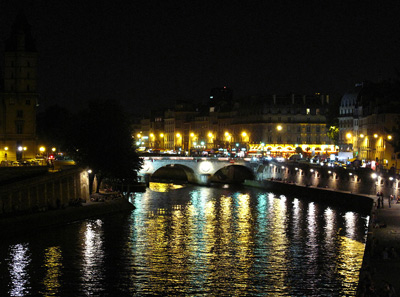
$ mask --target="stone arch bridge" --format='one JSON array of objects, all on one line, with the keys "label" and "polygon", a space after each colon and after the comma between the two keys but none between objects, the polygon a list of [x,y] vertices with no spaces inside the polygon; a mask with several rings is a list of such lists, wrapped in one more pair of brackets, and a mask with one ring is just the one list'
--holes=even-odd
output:
[{"label": "stone arch bridge", "polygon": [[257,162],[252,162],[250,158],[238,159],[234,159],[223,157],[218,158],[202,157],[187,157],[169,156],[167,157],[156,156],[152,157],[142,157],[144,164],[138,175],[142,181],[148,182],[150,181],[162,171],[163,173],[160,179],[168,180],[169,172],[171,173],[171,180],[173,180],[173,172],[179,170],[185,174],[188,182],[196,184],[205,185],[209,184],[212,182],[231,183],[242,182],[246,179],[255,179],[258,167],[261,163]]}]

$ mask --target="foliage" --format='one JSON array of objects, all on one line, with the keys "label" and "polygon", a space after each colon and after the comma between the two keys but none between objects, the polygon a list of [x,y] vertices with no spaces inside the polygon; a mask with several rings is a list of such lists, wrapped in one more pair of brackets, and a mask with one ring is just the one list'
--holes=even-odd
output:
[{"label": "foliage", "polygon": [[136,181],[137,177],[137,172],[141,167],[142,162],[137,154],[133,143],[131,130],[129,121],[121,106],[115,102],[110,100],[96,100],[89,103],[88,108],[78,113],[74,118],[68,130],[69,134],[67,146],[67,151],[80,166],[89,168],[99,179],[108,178],[121,181]]},{"label": "foliage", "polygon": [[327,136],[332,140],[335,145],[337,145],[339,140],[339,128],[335,126],[330,126],[328,132],[327,131]]},{"label": "foliage", "polygon": [[400,124],[398,121],[397,126],[392,127],[392,129],[391,130],[387,129],[385,129],[386,132],[391,135],[392,138],[389,140],[390,139],[385,140],[393,147],[393,151],[396,155],[397,158],[400,158]]},{"label": "foliage", "polygon": [[66,109],[57,105],[49,106],[44,112],[39,113],[37,116],[37,133],[40,144],[49,147],[55,147],[62,151],[65,145],[67,132],[69,124],[72,118],[72,114]]}]

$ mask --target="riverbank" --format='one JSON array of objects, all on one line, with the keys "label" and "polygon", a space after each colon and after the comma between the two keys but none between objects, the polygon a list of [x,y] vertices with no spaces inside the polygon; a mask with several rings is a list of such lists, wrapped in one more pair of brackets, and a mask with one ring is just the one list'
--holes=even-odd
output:
[{"label": "riverbank", "polygon": [[[386,196],[384,202],[384,207],[376,208],[375,206],[372,211],[366,247],[360,277],[358,292],[357,296],[400,296],[400,283],[398,280],[398,273],[400,270],[400,205],[393,200],[389,208],[388,199]],[[390,290],[392,295],[389,294]]]},{"label": "riverbank", "polygon": [[108,200],[101,202],[89,202],[83,203],[79,206],[72,206],[61,209],[51,210],[23,215],[9,216],[4,218],[0,218],[0,236],[11,236],[17,233],[21,233],[62,224],[70,223],[76,221],[97,217],[124,211],[130,211],[134,209],[134,206],[125,198],[117,198],[119,199]]},{"label": "riverbank", "polygon": [[334,190],[328,188],[324,188],[312,186],[305,186],[281,181],[271,180],[256,181],[254,180],[246,180],[244,184],[246,186],[262,188],[270,191],[282,193],[282,194],[297,195],[321,202],[332,204],[347,208],[352,210],[356,210],[363,213],[363,214],[370,215],[372,206],[374,201],[370,195],[356,194],[350,192]]}]

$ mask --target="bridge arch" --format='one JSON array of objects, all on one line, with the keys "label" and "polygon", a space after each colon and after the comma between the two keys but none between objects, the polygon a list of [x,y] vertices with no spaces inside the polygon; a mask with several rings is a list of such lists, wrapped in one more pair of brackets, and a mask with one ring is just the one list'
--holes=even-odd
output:
[{"label": "bridge arch", "polygon": [[232,183],[243,183],[245,179],[249,180],[248,179],[254,180],[255,176],[252,170],[249,168],[245,166],[241,165],[228,165],[216,171],[210,180],[211,182]]},{"label": "bridge arch", "polygon": [[160,167],[154,171],[154,172],[151,177],[152,182],[153,181],[167,181],[171,180],[185,182],[189,182],[193,183],[197,182],[196,177],[196,175],[193,169],[187,166],[180,164],[167,164],[167,165]]}]

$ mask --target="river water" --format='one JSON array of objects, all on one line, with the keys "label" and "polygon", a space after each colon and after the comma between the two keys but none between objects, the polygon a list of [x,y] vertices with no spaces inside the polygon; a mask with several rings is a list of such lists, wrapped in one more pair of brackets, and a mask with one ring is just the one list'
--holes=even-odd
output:
[{"label": "river water", "polygon": [[364,250],[369,217],[356,212],[322,204],[303,197],[289,197],[263,191],[259,189],[223,187],[217,188],[154,184],[144,193],[135,193],[131,200],[137,208],[133,212],[103,217],[50,228],[2,240],[0,244],[0,296],[234,296],[355,296]]}]

